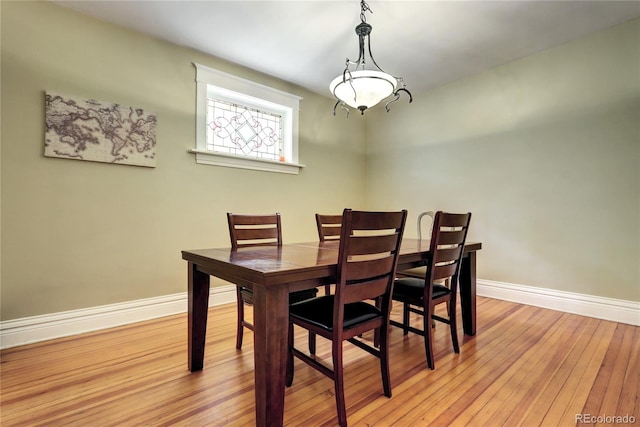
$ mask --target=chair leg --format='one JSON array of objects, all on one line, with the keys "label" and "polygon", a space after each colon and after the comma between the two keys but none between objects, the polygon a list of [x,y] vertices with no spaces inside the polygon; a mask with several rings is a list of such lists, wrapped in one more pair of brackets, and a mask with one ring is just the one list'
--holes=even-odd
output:
[{"label": "chair leg", "polygon": [[290,387],[292,385],[294,373],[294,358],[293,354],[294,338],[293,322],[289,322],[288,335],[288,347],[287,345],[288,351],[287,355],[286,372],[285,383],[286,387]]},{"label": "chair leg", "polygon": [[[380,333],[379,329],[375,329],[373,333],[373,337],[374,347],[379,348],[380,346]],[[381,308],[380,305],[381,303],[379,298],[375,298],[375,303],[376,307]]]},{"label": "chair leg", "polygon": [[315,355],[316,353],[316,334],[309,332],[308,341],[308,343],[309,351],[311,355]]},{"label": "chair leg", "polygon": [[433,333],[431,326],[432,319],[431,315],[433,310],[425,310],[425,313],[423,319],[424,343],[427,362],[429,369],[434,370],[434,361],[432,345]]},{"label": "chair leg", "polygon": [[325,295],[330,295],[331,293],[331,285],[326,285],[324,286],[325,290]]},{"label": "chair leg", "polygon": [[409,304],[407,303],[403,303],[403,335],[408,335],[409,330],[408,332],[407,326],[409,326],[409,314],[410,316],[409,308]]},{"label": "chair leg", "polygon": [[237,294],[237,331],[236,348],[241,350],[243,340],[244,320],[244,304],[241,293],[241,289],[238,285],[236,288]]},{"label": "chair leg", "polygon": [[447,303],[448,307],[450,331],[454,350],[455,354],[460,352],[458,339],[457,332],[457,319],[455,307],[454,303],[451,304]]},{"label": "chair leg", "polygon": [[380,359],[381,371],[383,386],[384,395],[390,398],[392,396],[391,392],[390,373],[389,365],[388,350],[389,346],[388,341],[389,330],[388,325],[383,325],[380,329],[379,336],[380,334]]},{"label": "chair leg", "polygon": [[346,427],[347,425],[346,408],[344,390],[344,383],[343,378],[344,374],[343,367],[343,346],[341,341],[333,341],[332,345],[333,347],[333,365],[334,381],[336,402],[339,425],[342,427]]}]

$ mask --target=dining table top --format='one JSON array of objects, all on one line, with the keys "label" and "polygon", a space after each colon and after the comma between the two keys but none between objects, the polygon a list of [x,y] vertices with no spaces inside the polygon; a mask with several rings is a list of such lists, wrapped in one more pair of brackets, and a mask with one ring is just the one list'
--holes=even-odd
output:
[{"label": "dining table top", "polygon": [[[183,259],[196,263],[201,271],[207,272],[208,267],[215,270],[218,277],[228,274],[230,279],[237,279],[237,275],[245,277],[249,274],[255,274],[253,283],[272,284],[291,282],[290,273],[305,273],[305,277],[335,275],[337,265],[338,241],[312,242],[306,242],[285,244],[281,246],[254,246],[238,248],[233,251],[231,247],[188,250],[182,251]],[[429,255],[429,239],[422,239],[404,238],[401,245],[400,254],[398,263],[401,268],[408,268],[423,265]],[[464,253],[478,251],[482,246],[480,242],[466,242]]]}]

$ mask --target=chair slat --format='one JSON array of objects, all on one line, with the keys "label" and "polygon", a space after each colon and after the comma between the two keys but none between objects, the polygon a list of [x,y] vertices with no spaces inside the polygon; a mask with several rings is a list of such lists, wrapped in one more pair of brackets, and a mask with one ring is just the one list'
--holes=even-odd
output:
[{"label": "chair slat", "polygon": [[241,241],[248,240],[271,239],[278,239],[278,230],[275,228],[257,228],[247,229],[237,228],[235,232],[237,241]]},{"label": "chair slat", "polygon": [[369,280],[364,282],[360,282],[356,284],[348,284],[345,289],[344,302],[348,304],[360,301],[374,299],[384,294],[389,282],[389,275],[385,275],[374,280]]},{"label": "chair slat", "polygon": [[323,228],[323,233],[325,237],[325,238],[329,236],[337,236],[339,237],[341,233],[341,228],[339,227],[328,226]]},{"label": "chair slat", "polygon": [[377,212],[357,211],[353,211],[352,221],[353,225],[353,230],[390,230],[397,229],[400,222],[401,214],[400,212]]},{"label": "chair slat", "polygon": [[458,246],[458,247],[438,249],[432,257],[433,257],[435,263],[439,263],[449,261],[456,261],[460,256],[462,252],[463,248],[462,246]]},{"label": "chair slat", "polygon": [[236,225],[263,225],[267,224],[274,225],[278,222],[278,215],[247,215],[233,214],[233,223]]},{"label": "chair slat", "polygon": [[459,244],[465,240],[466,230],[462,229],[462,230],[451,231],[445,230],[441,230],[441,234],[439,244],[445,245],[452,244]]},{"label": "chair slat", "polygon": [[352,236],[349,243],[349,254],[354,255],[373,254],[389,252],[395,249],[398,238],[397,232],[393,234],[378,236]]},{"label": "chair slat", "polygon": [[439,224],[440,227],[459,227],[463,224],[462,226],[469,226],[465,225],[467,218],[467,214],[446,213],[446,215],[441,215],[441,220]]},{"label": "chair slat", "polygon": [[381,259],[359,261],[357,262],[349,262],[348,276],[345,280],[351,281],[355,281],[378,276],[389,272],[393,266],[394,257],[389,256]]},{"label": "chair slat", "polygon": [[434,267],[434,271],[432,281],[435,281],[448,278],[453,276],[456,274],[457,264],[453,263],[454,264],[450,264],[439,266]]}]

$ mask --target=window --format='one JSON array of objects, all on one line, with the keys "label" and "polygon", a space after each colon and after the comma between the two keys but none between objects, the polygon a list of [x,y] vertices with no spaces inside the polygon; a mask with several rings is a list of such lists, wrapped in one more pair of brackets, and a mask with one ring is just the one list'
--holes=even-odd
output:
[{"label": "window", "polygon": [[295,174],[305,165],[298,164],[298,116],[300,97],[262,85],[195,63],[196,70],[197,92],[196,148],[189,151],[195,154],[197,163],[212,165]]}]

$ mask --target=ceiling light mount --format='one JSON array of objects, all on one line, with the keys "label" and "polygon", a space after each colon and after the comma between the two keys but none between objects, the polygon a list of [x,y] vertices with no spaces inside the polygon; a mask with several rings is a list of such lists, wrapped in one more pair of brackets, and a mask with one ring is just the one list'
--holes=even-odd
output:
[{"label": "ceiling light mount", "polygon": [[[409,96],[409,102],[412,103],[412,96],[401,77],[395,77],[383,71],[373,57],[370,44],[370,35],[373,27],[366,22],[365,12],[373,13],[365,1],[361,0],[361,11],[360,15],[361,23],[354,28],[359,40],[359,55],[357,61],[352,61],[347,58],[344,71],[341,75],[332,80],[329,86],[331,92],[338,100],[334,107],[333,114],[336,115],[336,108],[340,105],[349,117],[349,106],[358,109],[364,115],[365,110],[372,107],[388,97],[394,97],[385,103],[386,112],[390,110],[389,105],[399,99],[402,91]],[[365,69],[366,63],[366,51],[375,69]],[[353,66],[353,70],[349,67]]]}]

